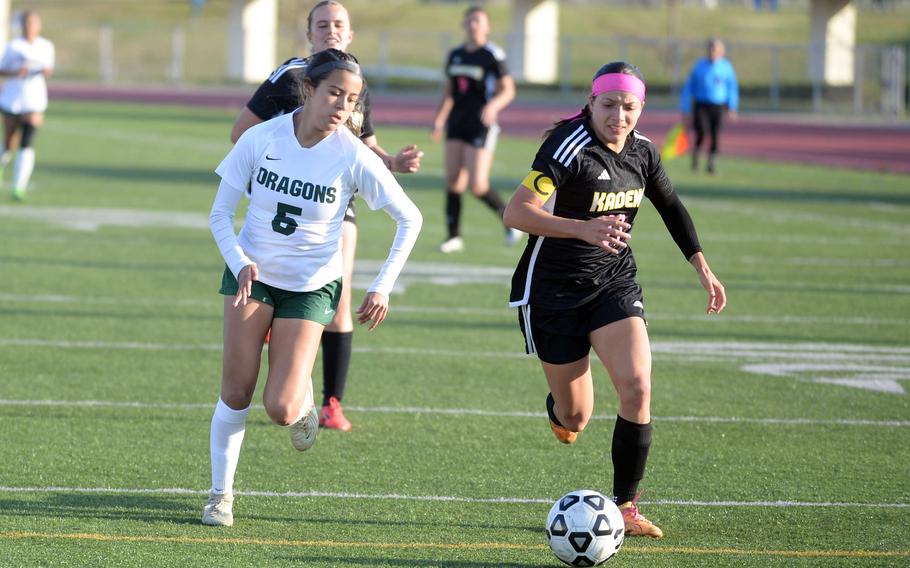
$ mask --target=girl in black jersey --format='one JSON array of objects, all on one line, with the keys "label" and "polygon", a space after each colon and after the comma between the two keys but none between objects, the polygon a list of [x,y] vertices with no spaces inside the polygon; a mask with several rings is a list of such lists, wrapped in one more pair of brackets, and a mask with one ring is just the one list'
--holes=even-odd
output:
[{"label": "girl in black jersey", "polygon": [[[446,180],[447,186],[446,207],[447,238],[439,247],[444,254],[463,251],[463,241],[460,235],[461,197],[467,188],[501,217],[505,206],[499,194],[490,188],[489,176],[498,129],[497,114],[514,99],[515,91],[514,83],[505,66],[505,55],[500,48],[488,41],[490,26],[488,15],[482,8],[474,6],[465,12],[464,25],[467,36],[466,43],[450,52],[446,64],[443,96],[435,116],[432,135],[434,142],[440,142],[444,128],[446,132]],[[513,244],[521,234],[517,231],[507,229],[507,244]]]},{"label": "girl in black jersey", "polygon": [[[322,337],[323,369],[323,398],[320,419],[320,426],[347,432],[352,428],[350,421],[345,417],[341,403],[345,389],[352,352],[353,324],[351,313],[351,285],[357,237],[356,216],[352,199],[344,217],[343,248],[345,271],[341,300],[334,319],[327,327]],[[308,66],[309,58],[291,58],[276,69],[269,78],[262,83],[237,118],[231,132],[231,141],[235,143],[244,132],[251,127],[281,114],[290,113],[300,106],[299,87]],[[334,0],[324,0],[315,4],[308,15],[307,37],[314,53],[331,48],[345,51],[353,39],[353,33],[348,12],[342,4]],[[361,96],[362,109],[354,114],[360,127],[360,139],[382,159],[388,169],[394,172],[411,173],[418,171],[423,153],[414,145],[409,145],[394,155],[387,153],[379,144],[372,125],[369,95],[365,84]]]},{"label": "girl in black jersey", "polygon": [[658,148],[634,129],[645,103],[645,86],[640,69],[628,63],[616,62],[602,66],[594,76],[589,103],[575,116],[562,120],[548,133],[533,162],[532,169],[508,203],[504,217],[505,224],[529,233],[528,243],[513,277],[510,305],[520,308],[519,320],[528,353],[538,354],[551,391],[546,402],[551,427],[559,442],[573,443],[592,415],[594,398],[589,352],[592,347],[608,373],[619,398],[619,410],[612,439],[613,495],[624,517],[626,534],[662,537],[662,530],[639,513],[635,502],[651,442],[650,388],[651,358],[641,289],[636,280],[636,263],[627,242],[637,212],[645,196],[653,203],[673,238],[709,293],[708,314],[720,313],[726,302],[724,286],[713,274],[701,250],[691,218],[674,191],[660,161]]}]

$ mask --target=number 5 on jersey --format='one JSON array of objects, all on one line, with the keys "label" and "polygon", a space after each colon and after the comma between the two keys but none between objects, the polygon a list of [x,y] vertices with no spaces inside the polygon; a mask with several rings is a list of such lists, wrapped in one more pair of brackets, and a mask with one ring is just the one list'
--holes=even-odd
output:
[{"label": "number 5 on jersey", "polygon": [[275,232],[285,235],[289,235],[293,234],[298,226],[298,222],[286,214],[302,215],[302,208],[278,202],[277,207],[277,212],[272,221],[272,227]]}]

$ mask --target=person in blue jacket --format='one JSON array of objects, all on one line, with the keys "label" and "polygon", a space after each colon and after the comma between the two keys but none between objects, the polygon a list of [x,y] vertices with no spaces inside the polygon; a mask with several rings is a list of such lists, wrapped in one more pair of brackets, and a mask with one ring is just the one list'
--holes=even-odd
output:
[{"label": "person in blue jacket", "polygon": [[711,136],[706,167],[708,173],[715,173],[715,158],[718,148],[718,139],[724,114],[729,114],[730,118],[736,120],[739,104],[739,89],[735,71],[729,60],[724,57],[725,49],[723,42],[713,39],[708,42],[708,56],[697,61],[682,88],[680,100],[680,107],[685,125],[691,124],[695,131],[695,139],[692,151],[692,170],[697,171],[699,162],[699,154],[706,132]]}]

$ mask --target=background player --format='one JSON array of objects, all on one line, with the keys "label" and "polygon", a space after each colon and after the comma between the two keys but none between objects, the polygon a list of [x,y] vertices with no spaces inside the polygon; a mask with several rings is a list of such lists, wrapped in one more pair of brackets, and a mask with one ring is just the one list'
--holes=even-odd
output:
[{"label": "background player", "polygon": [[12,40],[7,46],[0,62],[0,76],[6,77],[0,96],[0,109],[4,116],[4,134],[3,147],[0,151],[0,180],[4,168],[9,162],[18,137],[18,150],[15,163],[12,190],[13,197],[18,200],[24,199],[35,161],[35,154],[32,146],[36,130],[43,125],[44,115],[48,102],[46,78],[52,74],[55,60],[55,51],[52,42],[40,36],[42,22],[37,12],[30,10],[21,14],[22,37]]},{"label": "background player", "polygon": [[[352,199],[345,216],[343,237],[344,277],[345,284],[336,316],[327,327],[322,339],[323,365],[323,396],[320,424],[326,427],[346,431],[351,430],[351,424],[344,414],[341,403],[344,394],[352,352],[353,324],[351,313],[351,286],[357,237],[354,203]],[[293,58],[280,65],[258,89],[237,118],[231,133],[231,139],[234,143],[248,128],[265,120],[295,110],[299,104],[297,85],[308,65],[308,58]],[[332,48],[346,51],[354,36],[347,9],[339,2],[329,0],[317,3],[309,12],[307,36],[314,52]],[[365,86],[361,99],[362,111],[355,111],[355,120],[361,124],[361,138],[382,160],[391,171],[409,173],[418,171],[422,154],[414,145],[406,146],[397,155],[390,155],[379,146],[372,124],[369,94]]]},{"label": "background player", "polygon": [[[434,141],[440,141],[445,128],[446,206],[447,239],[439,246],[442,253],[462,252],[464,246],[460,231],[462,195],[468,186],[473,194],[491,208],[501,218],[505,205],[498,193],[490,188],[489,175],[499,128],[497,124],[498,115],[515,97],[514,81],[507,71],[504,51],[488,40],[490,25],[488,14],[481,8],[474,6],[465,12],[463,25],[466,33],[466,42],[449,53],[445,69],[446,78],[443,88],[443,95],[434,119],[432,136]],[[521,236],[519,232],[507,229],[507,243],[512,244]]]},{"label": "background player", "polygon": [[528,353],[537,353],[552,393],[547,397],[547,409],[554,435],[563,443],[573,443],[593,413],[594,395],[589,353],[592,346],[608,373],[619,398],[619,410],[612,439],[613,495],[624,517],[626,534],[661,538],[663,531],[639,513],[636,503],[638,484],[643,477],[652,434],[650,409],[651,357],[641,288],[636,281],[636,262],[626,243],[643,197],[649,198],[710,296],[707,313],[718,313],[725,307],[725,290],[705,261],[691,218],[677,196],[663,168],[656,145],[634,130],[645,103],[645,86],[640,69],[628,63],[616,62],[602,66],[594,76],[589,102],[578,115],[561,121],[552,129],[536,155],[531,171],[515,192],[505,211],[504,222],[529,233],[528,243],[513,276],[510,305],[520,308],[519,320]]},{"label": "background player", "polygon": [[713,39],[708,42],[708,57],[700,59],[694,66],[681,90],[680,103],[684,124],[692,124],[695,131],[695,140],[692,150],[692,171],[698,170],[699,152],[706,133],[710,135],[710,142],[706,167],[708,173],[716,173],[715,159],[719,145],[719,135],[722,125],[724,114],[729,113],[731,118],[736,119],[739,103],[739,92],[736,74],[732,65],[724,56],[725,52],[724,44],[719,40]]},{"label": "background player", "polygon": [[[311,374],[323,329],[332,319],[340,302],[343,269],[341,239],[345,208],[356,191],[372,209],[382,208],[397,222],[397,232],[388,257],[357,311],[359,323],[371,322],[370,331],[382,322],[389,311],[389,294],[417,238],[422,221],[420,213],[382,161],[351,132],[358,130],[351,120],[363,86],[360,68],[353,56],[338,50],[328,50],[312,55],[301,88],[304,104],[299,110],[248,129],[216,170],[222,180],[209,218],[213,234],[227,265],[220,290],[224,297],[224,356],[221,392],[211,423],[210,451],[212,470],[212,490],[201,521],[206,525],[233,525],[232,488],[248,413],[257,382],[264,338],[271,328],[268,356],[268,374],[263,394],[264,409],[275,423],[289,427],[293,447],[303,452],[315,442],[319,422],[313,399]],[[234,234],[233,217],[243,194],[251,199],[240,236]]]}]

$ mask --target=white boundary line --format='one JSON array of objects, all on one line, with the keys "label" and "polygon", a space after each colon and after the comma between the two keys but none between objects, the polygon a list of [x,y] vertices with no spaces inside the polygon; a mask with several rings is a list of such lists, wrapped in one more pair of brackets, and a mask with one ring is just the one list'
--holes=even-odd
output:
[{"label": "white boundary line", "polygon": [[[721,319],[697,313],[657,313],[649,312],[649,320],[709,322],[713,325],[737,323],[808,324],[818,324],[881,325],[907,325],[907,318],[885,318],[858,316],[810,316],[742,314],[737,315],[725,314]],[[182,305],[214,308],[220,315],[222,304],[217,297],[179,298],[158,300],[146,298],[138,299],[102,297],[86,297],[50,294],[36,295],[23,295],[0,293],[0,302],[17,304],[24,303],[78,304],[85,305],[124,305],[145,307]],[[420,306],[395,304],[394,309],[396,313],[450,314],[490,317],[499,317],[511,321],[516,318],[516,310],[508,308],[492,308],[461,306]]]},{"label": "white boundary line", "polygon": [[[712,358],[733,359],[760,356],[764,358],[790,357],[796,352],[804,356],[820,356],[828,360],[846,356],[856,358],[880,361],[884,359],[910,363],[910,347],[869,345],[845,343],[715,341],[657,341],[651,343],[651,350],[655,353],[679,355],[694,360],[708,355]],[[124,342],[92,340],[40,339],[16,338],[0,338],[0,346],[69,348],[82,349],[175,350],[222,350],[222,343],[195,344],[183,343]],[[384,347],[355,347],[354,352],[468,357],[485,357],[533,359],[526,354],[514,351],[482,351],[417,347]]]},{"label": "white boundary line", "polygon": [[[863,426],[894,427],[910,427],[910,420],[825,419],[789,418],[761,418],[698,416],[653,416],[653,420],[660,423],[714,423],[776,425],[810,425]],[[149,403],[134,401],[58,400],[0,399],[0,406],[19,406],[77,408],[155,409],[194,410],[214,410],[214,403]],[[346,406],[345,411],[367,413],[416,414],[494,417],[508,417],[540,419],[547,415],[543,412],[509,411],[491,411],[479,409],[426,407],[382,407]],[[615,415],[593,415],[591,420],[615,420]]]},{"label": "white boundary line", "polygon": [[[233,493],[238,496],[288,498],[320,498],[421,501],[505,504],[552,504],[556,498],[517,498],[507,497],[477,498],[457,496],[437,495],[379,494],[310,491],[304,492],[240,491]],[[774,508],[795,507],[844,508],[853,507],[903,509],[910,508],[910,503],[865,503],[843,502],[767,501],[721,501],[654,500],[641,502],[641,504],[710,507],[759,507]],[[143,488],[139,489],[121,488],[91,488],[58,486],[36,487],[24,487],[0,486],[0,493],[62,493],[123,494],[136,495],[141,494],[164,495],[207,495],[209,490],[203,490],[184,488]]]}]

